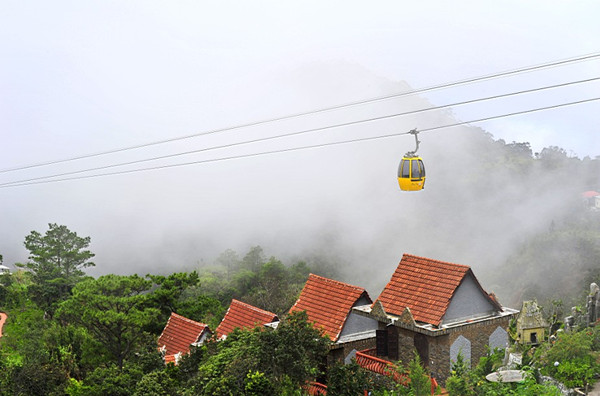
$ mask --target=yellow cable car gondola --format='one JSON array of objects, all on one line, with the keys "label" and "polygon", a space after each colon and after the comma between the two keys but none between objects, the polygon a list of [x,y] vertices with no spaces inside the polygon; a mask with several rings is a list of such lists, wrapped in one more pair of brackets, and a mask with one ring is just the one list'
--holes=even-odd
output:
[{"label": "yellow cable car gondola", "polygon": [[416,145],[416,149],[405,154],[400,163],[398,170],[398,181],[400,189],[404,191],[419,191],[424,188],[425,178],[425,170],[422,158],[416,155],[420,143],[417,136],[418,132],[415,128],[408,133],[415,135]]}]

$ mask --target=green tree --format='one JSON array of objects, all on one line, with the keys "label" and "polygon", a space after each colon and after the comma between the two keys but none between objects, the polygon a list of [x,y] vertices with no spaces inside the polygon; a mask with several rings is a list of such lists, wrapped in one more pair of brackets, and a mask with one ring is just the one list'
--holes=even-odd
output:
[{"label": "green tree", "polygon": [[121,369],[115,365],[110,365],[106,367],[100,365],[84,379],[84,388],[87,396],[103,396],[107,395],[116,396],[130,396],[135,390],[137,385],[145,374],[136,366],[131,366],[127,365]]},{"label": "green tree", "polygon": [[431,394],[431,380],[429,376],[423,367],[419,354],[415,352],[413,360],[409,364],[409,376],[410,382],[408,387],[410,396],[425,396]]},{"label": "green tree", "polygon": [[158,317],[158,309],[147,306],[148,291],[153,283],[136,275],[128,276],[107,275],[94,279],[87,279],[76,285],[73,289],[73,295],[61,304],[58,313],[60,318],[68,322],[78,324],[86,328],[89,332],[103,347],[119,368],[123,368],[124,361],[134,352],[144,338],[143,329]]},{"label": "green tree", "polygon": [[163,371],[153,371],[143,376],[137,384],[133,396],[166,396],[175,394],[175,391],[177,384],[168,374]]},{"label": "green tree", "polygon": [[81,238],[65,226],[50,223],[48,231],[43,235],[36,231],[32,231],[25,239],[24,245],[30,251],[29,260],[26,264],[19,264],[19,266],[24,267],[33,273],[33,284],[30,288],[32,297],[40,307],[52,313],[53,304],[67,298],[73,286],[84,278],[85,274],[82,270],[83,268],[96,265],[89,260],[95,255],[88,249],[90,242],[90,237]]},{"label": "green tree", "polygon": [[219,256],[216,260],[219,265],[223,266],[226,270],[227,278],[230,279],[233,273],[239,268],[240,264],[240,260],[236,252],[231,249],[227,249],[219,255]]},{"label": "green tree", "polygon": [[265,258],[263,250],[261,246],[253,246],[247,253],[242,260],[243,267],[249,270],[254,272],[258,272],[264,263],[265,262]]},{"label": "green tree", "polygon": [[451,375],[446,382],[446,388],[450,396],[468,396],[473,394],[469,381],[469,370],[467,365],[461,352],[459,352],[456,361],[452,365]]},{"label": "green tree", "polygon": [[257,371],[251,371],[247,374],[244,386],[245,395],[250,396],[258,396],[275,394],[275,390],[274,387],[264,373]]},{"label": "green tree", "polygon": [[276,331],[267,331],[261,332],[261,346],[259,350],[261,354],[262,371],[273,375],[277,381],[282,382],[284,377],[290,378],[293,384],[300,386],[309,380],[316,378],[320,373],[320,367],[323,362],[328,351],[329,339],[323,336],[320,330],[316,329],[308,320],[306,312],[292,312],[280,322]]},{"label": "green tree", "polygon": [[287,293],[289,289],[288,272],[286,268],[281,261],[271,257],[268,262],[264,263],[261,268],[258,275],[258,283],[257,287],[249,297],[249,303],[253,304],[269,311],[281,314],[288,310],[296,296],[292,297]]},{"label": "green tree", "polygon": [[542,373],[552,376],[569,387],[582,386],[593,382],[593,375],[600,367],[596,361],[595,355],[592,350],[594,341],[594,335],[592,329],[586,329],[582,331],[571,333],[559,333],[557,340],[554,344],[547,343],[537,350],[536,355],[539,359]]},{"label": "green tree", "polygon": [[363,394],[365,390],[372,390],[372,381],[371,381],[368,373],[353,360],[350,364],[336,364],[328,369],[327,386],[328,394],[342,396],[354,396]]},{"label": "green tree", "polygon": [[[199,366],[197,383],[194,389],[196,393],[208,395],[233,394],[242,394],[247,384],[256,380],[252,386],[272,386],[277,390],[272,394],[279,394],[290,387],[298,389],[308,381],[315,378],[320,372],[320,367],[327,353],[328,339],[324,337],[309,323],[305,312],[295,312],[281,321],[277,329],[235,330],[223,341],[207,346],[206,353],[207,357]],[[261,373],[257,377],[247,378],[249,373]]]},{"label": "green tree", "polygon": [[195,271],[189,273],[174,273],[168,276],[150,275],[146,276],[152,280],[155,288],[148,296],[148,305],[160,309],[160,316],[158,320],[152,323],[149,331],[155,334],[160,334],[171,312],[175,312],[188,318],[208,324],[214,329],[219,323],[224,311],[223,307],[217,299],[206,294],[200,284],[200,279],[197,272]]}]

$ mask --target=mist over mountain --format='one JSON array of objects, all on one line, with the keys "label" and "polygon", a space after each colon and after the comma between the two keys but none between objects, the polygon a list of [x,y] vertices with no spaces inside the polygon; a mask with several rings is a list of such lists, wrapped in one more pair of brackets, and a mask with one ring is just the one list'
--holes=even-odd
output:
[{"label": "mist over mountain", "polygon": [[[598,160],[573,158],[556,146],[533,154],[526,142],[499,142],[482,127],[467,125],[421,133],[419,153],[424,159],[428,174],[424,191],[409,193],[399,191],[395,174],[402,154],[415,148],[414,137],[405,135],[347,144],[220,161],[221,158],[384,135],[457,123],[451,110],[440,110],[316,131],[266,142],[197,153],[166,161],[153,161],[151,166],[187,161],[213,161],[194,165],[129,174],[4,189],[3,221],[14,226],[2,229],[0,250],[7,265],[27,259],[22,239],[32,230],[43,231],[50,222],[64,224],[79,234],[91,236],[96,265],[89,274],[168,273],[195,269],[211,263],[225,248],[244,253],[250,246],[261,245],[267,253],[287,261],[325,258],[335,264],[344,281],[366,287],[373,297],[379,294],[404,252],[471,266],[487,292],[495,292],[505,304],[514,302],[511,280],[528,273],[510,262],[526,242],[549,230],[552,224],[562,224],[581,208],[580,195],[585,190],[598,189]],[[277,115],[297,113],[409,91],[408,83],[381,78],[355,64],[342,63],[314,64],[274,74],[271,84],[252,91],[239,90],[237,97],[229,96],[226,109],[220,92],[200,107],[189,111],[189,119],[173,121],[180,137],[191,127],[202,130],[273,118]],[[404,96],[171,143],[134,152],[121,153],[56,167],[60,172],[185,151],[379,117],[437,105],[424,94]],[[565,264],[546,251],[544,274],[559,273]],[[539,282],[540,293],[554,285]],[[576,250],[571,260],[578,261]]]}]

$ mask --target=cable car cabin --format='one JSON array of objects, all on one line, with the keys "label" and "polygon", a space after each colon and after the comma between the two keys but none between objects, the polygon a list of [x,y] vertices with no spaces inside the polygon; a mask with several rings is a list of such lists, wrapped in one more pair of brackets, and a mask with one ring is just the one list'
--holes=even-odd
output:
[{"label": "cable car cabin", "polygon": [[405,157],[402,158],[398,171],[398,181],[400,189],[404,191],[419,191],[424,188],[425,178],[425,170],[423,162],[421,158],[416,156],[414,157]]}]

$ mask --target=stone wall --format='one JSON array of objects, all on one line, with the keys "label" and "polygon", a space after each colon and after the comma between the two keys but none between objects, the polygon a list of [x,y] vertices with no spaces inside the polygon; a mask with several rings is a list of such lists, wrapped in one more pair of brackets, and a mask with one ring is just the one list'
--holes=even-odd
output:
[{"label": "stone wall", "polygon": [[[451,350],[454,343],[454,359],[457,354],[457,348],[470,347],[470,352],[464,351],[463,355],[470,355],[473,368],[478,363],[480,358],[486,355],[492,334],[498,335],[498,326],[506,332],[511,316],[496,318],[474,322],[436,332],[425,332],[426,343],[424,348],[422,336],[420,336],[421,352],[420,354],[424,365],[431,374],[439,383],[444,384],[446,379],[450,376],[452,361]],[[400,328],[398,336],[399,359],[404,365],[412,360],[417,349],[415,345],[415,337],[419,330]]]},{"label": "stone wall", "polygon": [[487,356],[488,346],[490,341],[490,337],[498,327],[507,330],[511,317],[505,316],[505,317],[487,320],[466,325],[456,329],[450,335],[449,340],[450,346],[459,335],[461,335],[468,339],[471,343],[471,361],[473,367],[477,365],[481,357]]},{"label": "stone wall", "polygon": [[354,350],[359,351],[370,349],[374,349],[376,345],[375,343],[376,341],[375,337],[365,339],[348,342],[341,344],[332,344],[328,355],[327,360],[328,365],[332,365],[336,363],[336,362],[343,363],[345,358],[349,354]]}]

